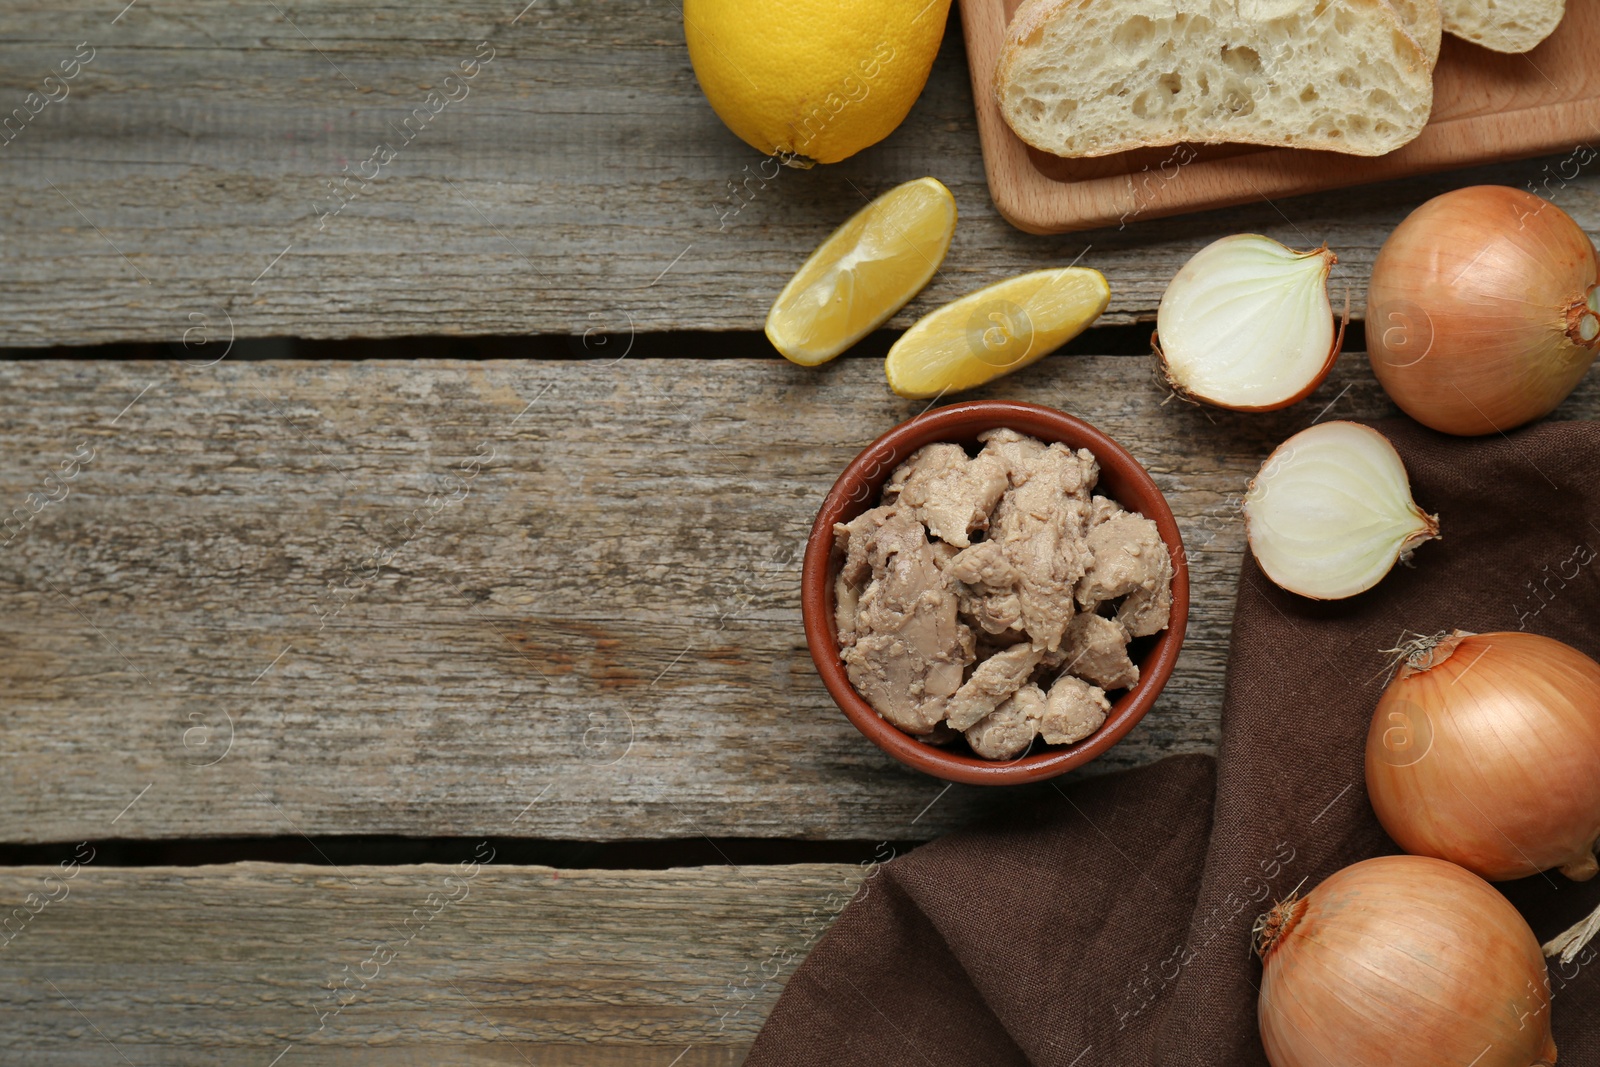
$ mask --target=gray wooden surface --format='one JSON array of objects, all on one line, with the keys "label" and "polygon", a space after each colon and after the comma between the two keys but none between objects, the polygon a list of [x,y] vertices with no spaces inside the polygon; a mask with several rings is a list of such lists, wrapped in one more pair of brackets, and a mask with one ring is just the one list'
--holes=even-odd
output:
[{"label": "gray wooden surface", "polygon": [[[887,142],[837,166],[778,174],[724,128],[704,102],[685,56],[678,4],[646,0],[467,0],[444,6],[334,0],[286,4],[220,0],[93,5],[17,0],[7,4],[0,50],[0,102],[16,107],[86,41],[95,57],[0,153],[0,345],[283,335],[309,337],[757,328],[779,288],[813,247],[866,199],[902,181],[932,173],[952,187],[962,218],[947,261],[928,289],[893,321],[898,326],[983,282],[1076,259],[1104,270],[1114,290],[1108,323],[1149,316],[1173,271],[1201,245],[1227,232],[1260,231],[1298,247],[1330,242],[1358,293],[1386,231],[1425,197],[1472,179],[1542,187],[1592,231],[1600,227],[1600,183],[1588,170],[1567,181],[1549,159],[1458,173],[1056,238],[1026,237],[1002,222],[988,201],[963,50],[955,19],[926,91],[907,121]],[[361,169],[381,141],[397,154],[338,214],[322,219],[333,183]],[[458,95],[408,139],[402,124],[433,90]],[[444,81],[484,40],[494,54],[465,88]]]},{"label": "gray wooden surface", "polygon": [[[103,6],[9,2],[0,49],[0,115],[19,105],[74,53],[94,58],[0,150],[0,347],[154,340],[178,343],[169,363],[0,362],[0,515],[38,515],[0,531],[0,842],[357,834],[610,840],[714,836],[920,841],[1031,794],[952,787],[899,768],[862,739],[827,700],[806,654],[797,610],[798,548],[837,470],[871,437],[922,408],[889,395],[875,361],[851,358],[811,373],[771,359],[334,363],[210,361],[242,339],[553,333],[586,336],[608,358],[645,331],[753,329],[800,260],[869,196],[928,173],[952,187],[962,218],[945,267],[893,326],[992,279],[1081,258],[1112,282],[1111,323],[1148,319],[1177,265],[1215,236],[1251,229],[1300,247],[1330,242],[1357,315],[1370,262],[1392,224],[1429,195],[1473,180],[1539,187],[1593,232],[1600,228],[1600,181],[1539,160],[1059,238],[1017,234],[988,203],[960,34],[952,27],[923,98],[894,137],[845,164],[762,179],[761,157],[728,134],[701,99],[683,48],[678,5],[650,0],[246,3],[241,0],[115,0]],[[866,872],[850,865],[593,872],[486,865],[462,887],[440,866],[120,868],[89,863],[0,950],[0,1064],[594,1064],[677,1067],[738,1063],[787,976]],[[1055,357],[977,394],[1047,402],[1089,418],[1140,455],[1168,495],[1188,540],[1196,603],[1179,671],[1151,716],[1088,774],[1214,747],[1241,536],[1234,501],[1268,449],[1312,420],[1388,411],[1360,356],[1346,357],[1318,395],[1285,413],[1238,417],[1170,401],[1142,357]],[[52,890],[46,868],[0,869],[0,903],[29,915]],[[331,187],[383,141],[399,152],[334,215]],[[403,123],[473,57],[470,91],[406,136]],[[1600,390],[1587,381],[1557,417],[1595,417]]]},{"label": "gray wooden surface", "polygon": [[[797,603],[799,552],[820,500],[843,465],[874,436],[924,407],[888,393],[877,360],[845,360],[811,371],[778,360],[628,361],[613,363],[130,363],[0,362],[0,500],[20,506],[75,450],[94,454],[0,554],[0,691],[6,692],[6,744],[0,754],[0,811],[12,840],[283,834],[510,834],[592,840],[700,835],[900,840],[927,838],[1018,798],[1014,791],[951,787],[898,766],[863,739],[828,699],[806,652]],[[1168,399],[1145,358],[1054,356],[975,395],[1025,398],[1078,413],[1128,446],[1152,471],[1178,517],[1188,545],[1194,591],[1188,643],[1170,685],[1148,718],[1088,774],[1214,747],[1242,533],[1234,501],[1273,445],[1318,417],[1374,416],[1389,410],[1361,356],[1346,356],[1313,398],[1279,414],[1232,415]],[[1600,390],[1590,378],[1559,413],[1567,417],[1600,411]]]},{"label": "gray wooden surface", "polygon": [[196,868],[98,868],[92,861],[67,879],[55,866],[0,871],[0,900],[33,901],[0,951],[0,1062],[17,1065],[395,1065],[520,1064],[622,1067],[721,1067],[739,1062],[792,970],[873,868],[851,865],[707,868],[652,872],[577,871],[470,864],[479,851],[468,842],[457,865],[334,868],[255,863]]}]

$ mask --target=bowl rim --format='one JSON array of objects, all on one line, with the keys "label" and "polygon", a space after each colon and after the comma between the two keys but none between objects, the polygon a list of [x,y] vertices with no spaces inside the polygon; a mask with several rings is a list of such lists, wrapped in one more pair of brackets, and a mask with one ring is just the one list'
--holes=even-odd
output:
[{"label": "bowl rim", "polygon": [[[802,614],[810,655],[831,697],[856,728],[883,751],[908,766],[944,780],[977,785],[1019,784],[1053,778],[1092,761],[1118,743],[1147,714],[1172,674],[1186,631],[1190,597],[1187,559],[1180,531],[1162,492],[1138,459],[1105,433],[1075,416],[1038,404],[1008,400],[964,401],[924,412],[891,428],[863,449],[842,471],[821,505],[806,543],[801,580]],[[1173,562],[1172,609],[1169,624],[1140,663],[1140,680],[1117,700],[1099,730],[1077,743],[1004,761],[992,761],[923,743],[886,721],[854,690],[840,658],[834,604],[833,523],[847,521],[874,506],[890,472],[920,447],[937,442],[970,440],[986,429],[1008,427],[1046,441],[1089,449],[1101,466],[1101,478],[1119,483],[1113,499],[1155,521]]]}]

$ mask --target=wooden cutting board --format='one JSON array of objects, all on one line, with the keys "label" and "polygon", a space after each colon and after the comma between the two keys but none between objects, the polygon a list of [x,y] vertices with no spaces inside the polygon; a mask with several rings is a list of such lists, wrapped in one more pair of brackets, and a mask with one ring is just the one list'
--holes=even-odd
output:
[{"label": "wooden cutting board", "polygon": [[1232,145],[1176,145],[1089,159],[1066,159],[1032,149],[1014,135],[1001,116],[992,88],[993,73],[1009,19],[1022,0],[960,0],[988,183],[999,213],[1022,230],[1043,234],[1129,224],[1152,218],[1498,161],[1566,151],[1568,158],[1530,170],[1525,186],[1548,197],[1583,170],[1600,167],[1600,65],[1592,54],[1600,33],[1600,0],[1568,0],[1567,14],[1556,32],[1531,53],[1503,56],[1446,35],[1435,75],[1435,101],[1431,120],[1418,139],[1387,156],[1372,158],[1305,150]]}]

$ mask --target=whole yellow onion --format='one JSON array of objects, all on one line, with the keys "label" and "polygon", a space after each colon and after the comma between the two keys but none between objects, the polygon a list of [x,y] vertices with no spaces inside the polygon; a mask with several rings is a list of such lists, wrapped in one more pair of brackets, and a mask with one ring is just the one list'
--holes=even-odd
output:
[{"label": "whole yellow onion", "polygon": [[1472,435],[1508,430],[1549,413],[1575,388],[1600,350],[1600,305],[1595,247],[1580,226],[1560,208],[1528,192],[1504,186],[1477,186],[1448,192],[1421,205],[1394,230],[1376,258],[1369,288],[1366,318],[1368,355],[1375,375],[1396,404],[1419,422],[1445,433]]},{"label": "whole yellow onion", "polygon": [[1369,729],[1365,763],[1369,798],[1384,829],[1407,852],[1449,860],[1493,881],[1521,878],[1556,866],[1573,879],[1590,879],[1597,871],[1595,848],[1600,831],[1600,664],[1562,642],[1530,633],[1510,632],[1475,635],[1457,631],[1449,636],[1417,642],[1380,699]]},{"label": "whole yellow onion", "polygon": [[1454,864],[1426,857],[1389,856],[1360,862],[1335,873],[1304,897],[1285,900],[1257,921],[1257,947],[1264,966],[1257,1011],[1262,1041],[1272,1067],[1372,1067],[1381,1063],[1414,1067],[1548,1067],[1556,1062],[1546,967],[1535,936],[1515,908],[1489,884]]}]

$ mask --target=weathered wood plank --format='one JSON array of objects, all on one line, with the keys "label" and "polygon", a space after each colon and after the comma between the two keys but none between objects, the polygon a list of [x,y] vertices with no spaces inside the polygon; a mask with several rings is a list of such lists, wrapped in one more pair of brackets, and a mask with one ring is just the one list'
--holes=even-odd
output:
[{"label": "weathered wood plank", "polygon": [[[214,335],[332,337],[758,327],[772,299],[809,250],[870,195],[931,172],[952,187],[963,219],[942,273],[892,324],[900,325],[983,282],[1077,258],[1106,272],[1114,292],[1108,322],[1149,316],[1175,268],[1199,246],[1223,233],[1258,230],[1295,245],[1332,244],[1358,297],[1379,243],[1406,211],[1437,191],[1476,180],[1543,187],[1592,231],[1600,228],[1600,180],[1569,160],[1537,160],[1194,216],[1048,239],[1019,234],[996,215],[987,195],[959,26],[953,21],[927,89],[905,125],[885,143],[837,166],[779,173],[725,130],[703,101],[686,56],[677,4],[648,0],[592,0],[579,4],[468,0],[444,8],[368,0],[318,0],[290,5],[211,0],[88,7],[27,0],[8,4],[0,58],[0,104],[17,107],[86,42],[94,58],[0,150],[6,193],[0,206],[0,345],[196,339],[202,326]],[[444,80],[485,41],[493,54],[465,88]],[[403,125],[433,89],[460,97],[426,120]],[[382,142],[395,149],[393,160],[363,166]]]},{"label": "weathered wood plank", "polygon": [[[828,700],[807,654],[798,609],[799,552],[820,499],[845,463],[872,437],[925,407],[890,395],[875,361],[843,360],[815,372],[770,360],[624,361],[617,363],[218,363],[0,363],[0,496],[5,512],[62,492],[0,551],[0,699],[7,743],[0,747],[0,838],[18,841],[302,833],[504,834],[577,839],[726,836],[915,840],[955,827],[1017,794],[943,784],[899,767],[864,740]],[[1148,719],[1089,774],[1214,747],[1242,534],[1232,501],[1276,443],[1316,419],[1390,411],[1361,356],[1346,356],[1316,396],[1283,412],[1248,417],[1171,402],[1142,357],[1053,357],[978,394],[1046,402],[1086,417],[1141,456],[1167,494],[1188,542],[1195,595],[1188,640],[1174,678]],[[1600,413],[1600,389],[1591,375],[1559,415]],[[65,462],[76,475],[53,490],[44,479]]]},{"label": "weathered wood plank", "polygon": [[6,1064],[296,1065],[509,1064],[705,1067],[738,1064],[793,968],[873,869],[848,865],[681,869],[661,872],[577,871],[479,864],[490,852],[463,847],[462,865],[334,868],[253,864],[192,868],[78,868],[71,879],[52,866],[0,871],[0,899],[11,914],[12,939],[0,949],[0,1027]]}]

